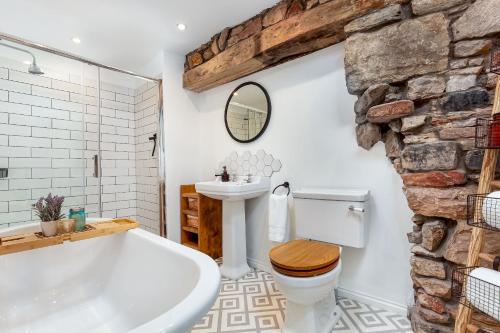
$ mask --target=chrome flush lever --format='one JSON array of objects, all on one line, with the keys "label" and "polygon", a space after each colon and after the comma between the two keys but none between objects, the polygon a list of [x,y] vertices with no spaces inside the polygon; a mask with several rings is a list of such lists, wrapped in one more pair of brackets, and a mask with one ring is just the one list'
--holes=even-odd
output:
[{"label": "chrome flush lever", "polygon": [[352,204],[348,209],[351,211],[359,212],[364,213],[365,211],[365,209],[363,208],[354,207]]}]

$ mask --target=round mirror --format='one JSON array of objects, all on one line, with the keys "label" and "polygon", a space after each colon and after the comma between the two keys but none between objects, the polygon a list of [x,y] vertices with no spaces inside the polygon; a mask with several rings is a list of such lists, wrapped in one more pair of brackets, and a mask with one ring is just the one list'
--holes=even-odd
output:
[{"label": "round mirror", "polygon": [[235,140],[242,143],[252,142],[262,135],[266,128],[269,122],[271,113],[271,104],[269,96],[267,92],[260,84],[253,82],[247,82],[237,87],[230,95],[227,102],[225,112],[225,122],[226,128],[230,136]]}]

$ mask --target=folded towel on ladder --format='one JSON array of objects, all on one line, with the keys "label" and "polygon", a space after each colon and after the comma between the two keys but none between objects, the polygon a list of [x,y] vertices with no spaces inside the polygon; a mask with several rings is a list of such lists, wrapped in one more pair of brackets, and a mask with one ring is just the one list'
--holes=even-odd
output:
[{"label": "folded towel on ladder", "polygon": [[269,200],[269,240],[276,242],[283,242],[287,240],[288,230],[288,197],[286,194],[280,195],[275,194],[271,194]]},{"label": "folded towel on ladder", "polygon": [[466,282],[466,291],[465,295],[467,300],[476,308],[497,320],[500,321],[500,272],[481,267],[472,270]]}]

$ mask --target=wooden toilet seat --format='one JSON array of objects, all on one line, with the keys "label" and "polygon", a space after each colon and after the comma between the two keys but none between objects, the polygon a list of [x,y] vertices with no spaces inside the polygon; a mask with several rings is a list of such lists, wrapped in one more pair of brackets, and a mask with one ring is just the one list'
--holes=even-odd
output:
[{"label": "wooden toilet seat", "polygon": [[274,269],[281,274],[293,277],[311,277],[327,273],[334,269],[337,266],[340,255],[340,248],[336,245],[317,241],[307,240],[293,240],[273,248],[269,254],[270,261]]}]

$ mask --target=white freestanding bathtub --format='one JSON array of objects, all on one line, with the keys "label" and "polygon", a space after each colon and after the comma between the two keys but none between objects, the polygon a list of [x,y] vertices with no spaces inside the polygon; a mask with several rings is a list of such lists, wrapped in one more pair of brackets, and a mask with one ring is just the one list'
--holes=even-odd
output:
[{"label": "white freestanding bathtub", "polygon": [[[0,256],[0,333],[120,333],[124,332],[137,333],[186,333],[211,308],[218,294],[220,282],[220,274],[216,263],[206,255],[139,229],[134,229],[125,233],[75,242],[24,252]],[[30,226],[13,230],[3,229],[0,235],[28,232]]]}]

